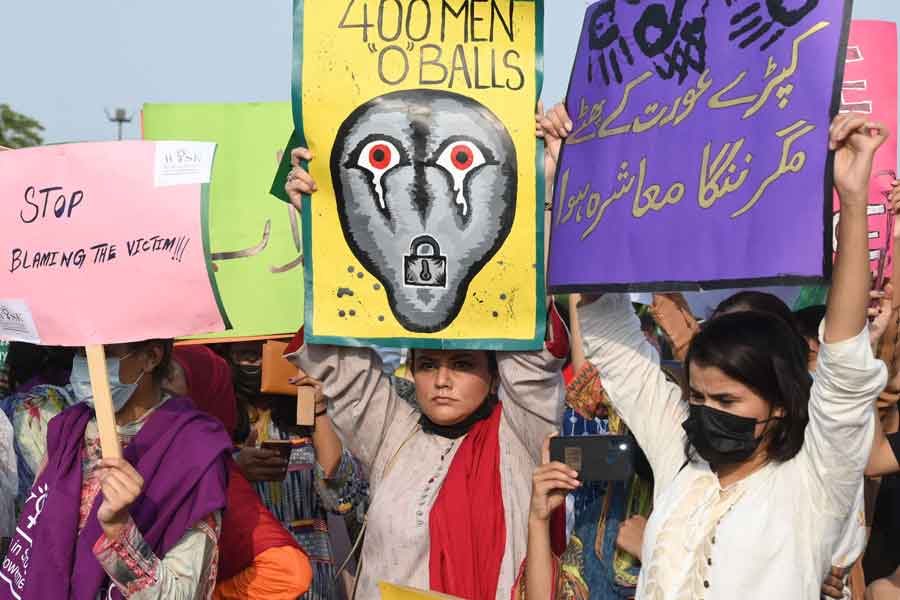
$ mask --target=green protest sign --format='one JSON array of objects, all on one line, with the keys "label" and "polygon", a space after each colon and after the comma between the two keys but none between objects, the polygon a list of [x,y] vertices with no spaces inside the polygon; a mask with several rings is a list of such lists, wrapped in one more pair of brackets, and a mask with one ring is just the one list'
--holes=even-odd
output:
[{"label": "green protest sign", "polygon": [[209,246],[207,250],[214,265],[216,282],[233,329],[221,333],[201,336],[196,339],[217,340],[269,336],[291,333],[302,325],[304,293],[300,215],[289,205],[273,201],[269,195],[269,187],[280,160],[285,132],[292,128],[291,103],[214,104],[145,104],[143,112],[143,136],[149,140],[190,140],[214,142],[218,144],[210,189],[209,211],[203,224],[208,230]]}]

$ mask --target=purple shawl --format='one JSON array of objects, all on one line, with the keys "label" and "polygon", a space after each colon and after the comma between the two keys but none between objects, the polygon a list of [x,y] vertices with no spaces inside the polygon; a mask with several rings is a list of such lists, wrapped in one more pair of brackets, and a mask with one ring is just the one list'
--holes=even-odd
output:
[{"label": "purple shawl", "polygon": [[[98,494],[84,529],[78,534],[80,499],[82,484],[82,449],[85,430],[94,413],[88,405],[79,403],[62,412],[48,424],[47,466],[35,483],[25,505],[7,557],[0,567],[0,600],[67,598],[75,600],[94,600],[108,578],[93,553],[93,547],[103,532],[96,516],[103,494]],[[150,548],[161,558],[199,521],[225,507],[227,480],[226,461],[231,443],[221,424],[216,420],[196,410],[189,399],[181,397],[168,400],[153,413],[123,454],[144,479],[143,492],[130,509],[130,514]],[[123,598],[116,589],[111,597]]]}]

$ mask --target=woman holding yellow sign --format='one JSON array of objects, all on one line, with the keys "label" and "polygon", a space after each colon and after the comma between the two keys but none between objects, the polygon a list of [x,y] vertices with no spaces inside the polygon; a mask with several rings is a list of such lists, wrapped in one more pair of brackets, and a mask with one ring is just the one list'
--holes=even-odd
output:
[{"label": "woman holding yellow sign", "polygon": [[[393,582],[465,598],[509,598],[518,568],[525,554],[530,483],[524,475],[539,463],[541,439],[556,429],[561,416],[564,391],[560,368],[568,349],[565,327],[553,311],[545,350],[533,352],[500,352],[415,349],[411,359],[416,401],[408,404],[382,370],[377,354],[369,349],[303,344],[302,331],[288,349],[288,356],[302,371],[324,383],[323,396],[332,399],[330,411],[335,427],[353,454],[365,465],[369,473],[372,502],[368,515],[357,598],[375,598],[379,581]],[[292,154],[295,166],[286,188],[293,200],[316,189],[315,183],[298,162],[312,157],[306,149],[295,149]]]}]

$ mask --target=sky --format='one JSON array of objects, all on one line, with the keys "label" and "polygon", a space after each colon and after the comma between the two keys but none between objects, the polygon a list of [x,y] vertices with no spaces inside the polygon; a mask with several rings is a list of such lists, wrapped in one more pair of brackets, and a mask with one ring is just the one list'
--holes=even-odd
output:
[{"label": "sky", "polygon": [[[45,127],[44,138],[47,143],[115,139],[117,127],[108,121],[103,110],[123,107],[135,118],[124,130],[126,139],[140,137],[138,113],[143,103],[288,101],[290,97],[291,25],[291,0],[84,0],[77,2],[22,0],[5,4],[4,46],[0,65],[0,101],[39,120]],[[552,103],[563,99],[586,0],[545,0],[545,102]],[[854,17],[900,21],[900,3],[896,0],[855,0]]]}]

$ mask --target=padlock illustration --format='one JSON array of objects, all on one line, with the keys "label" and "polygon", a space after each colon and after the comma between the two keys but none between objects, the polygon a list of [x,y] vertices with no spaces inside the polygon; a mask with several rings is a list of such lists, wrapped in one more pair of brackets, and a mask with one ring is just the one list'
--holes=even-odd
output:
[{"label": "padlock illustration", "polygon": [[442,288],[446,287],[447,277],[447,258],[441,254],[440,246],[434,238],[428,235],[423,235],[414,239],[410,246],[410,254],[404,257],[404,276],[406,286]]}]

